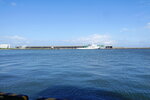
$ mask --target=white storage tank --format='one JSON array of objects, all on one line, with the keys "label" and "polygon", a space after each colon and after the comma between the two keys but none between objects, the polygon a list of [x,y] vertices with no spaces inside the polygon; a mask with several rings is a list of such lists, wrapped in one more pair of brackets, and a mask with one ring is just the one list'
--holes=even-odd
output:
[{"label": "white storage tank", "polygon": [[0,48],[10,48],[10,44],[0,44]]}]

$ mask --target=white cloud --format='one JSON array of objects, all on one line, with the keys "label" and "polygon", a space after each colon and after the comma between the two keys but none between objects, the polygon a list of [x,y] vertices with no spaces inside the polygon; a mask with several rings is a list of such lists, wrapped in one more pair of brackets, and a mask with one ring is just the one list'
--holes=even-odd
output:
[{"label": "white cloud", "polygon": [[82,45],[93,44],[97,44],[112,45],[116,43],[114,40],[112,40],[110,36],[105,34],[90,34],[92,35],[76,38],[77,39],[68,40],[70,39],[66,40],[41,40],[43,39],[39,40],[31,40],[27,39],[24,37],[16,35],[10,36],[6,36],[0,37],[0,43],[6,43],[12,45],[10,46],[15,46],[30,45],[30,46],[39,45],[43,46],[46,45]]},{"label": "white cloud", "polygon": [[123,28],[119,31],[122,33],[127,32],[136,32],[137,30],[138,29],[130,28]]},{"label": "white cloud", "polygon": [[123,28],[119,31],[122,32],[126,32],[131,31],[127,28]]},{"label": "white cloud", "polygon": [[27,39],[21,36],[15,35],[11,36],[1,36],[0,39],[0,43],[6,43],[11,45],[12,46],[25,45],[30,43],[31,42]]},{"label": "white cloud", "polygon": [[16,2],[11,2],[11,6],[16,6],[17,5]]},{"label": "white cloud", "polygon": [[113,41],[109,35],[93,34],[88,36],[78,38],[78,39],[73,40],[73,42],[77,42],[83,44],[100,44],[111,45],[115,43],[115,41]]},{"label": "white cloud", "polygon": [[22,41],[26,40],[26,38],[16,35],[12,36],[5,36],[5,38],[13,40],[17,40]]},{"label": "white cloud", "polygon": [[150,21],[148,24],[147,22],[146,28],[149,29],[150,29]]},{"label": "white cloud", "polygon": [[49,42],[54,44],[55,46],[55,44],[62,45],[80,45],[95,44],[101,44],[108,45],[112,45],[116,43],[115,41],[111,39],[111,36],[104,34],[92,34],[87,36],[75,38],[71,40],[67,39],[69,40],[52,40],[54,41],[50,40]]}]

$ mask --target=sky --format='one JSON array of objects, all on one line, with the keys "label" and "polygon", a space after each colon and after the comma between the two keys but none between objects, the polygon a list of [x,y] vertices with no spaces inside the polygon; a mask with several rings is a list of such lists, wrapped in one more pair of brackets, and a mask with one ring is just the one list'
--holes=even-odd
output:
[{"label": "sky", "polygon": [[78,45],[97,44],[112,45],[118,47],[150,47],[150,0],[0,0],[0,44],[11,44],[11,46],[18,46],[23,45],[30,46],[45,45],[43,46],[50,45]]}]

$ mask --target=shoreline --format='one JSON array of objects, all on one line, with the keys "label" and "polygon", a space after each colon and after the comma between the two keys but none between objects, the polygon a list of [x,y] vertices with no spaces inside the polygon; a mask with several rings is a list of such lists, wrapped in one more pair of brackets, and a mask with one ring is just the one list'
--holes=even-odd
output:
[{"label": "shoreline", "polygon": [[150,47],[114,47],[111,49],[150,49]]},{"label": "shoreline", "polygon": [[[61,49],[52,49],[52,48],[0,48],[0,50],[62,50],[62,48]],[[108,50],[108,49],[150,49],[150,47],[113,47],[113,48],[105,48],[104,50],[107,49]],[[72,49],[72,48],[64,48],[64,49]],[[76,49],[75,47],[74,49]],[[103,49],[102,50],[103,50]]]}]

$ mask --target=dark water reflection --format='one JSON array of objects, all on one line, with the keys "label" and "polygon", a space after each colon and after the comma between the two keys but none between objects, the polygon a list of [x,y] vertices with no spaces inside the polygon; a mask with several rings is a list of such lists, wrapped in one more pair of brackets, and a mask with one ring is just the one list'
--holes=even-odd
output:
[{"label": "dark water reflection", "polygon": [[94,88],[86,88],[82,87],[84,88],[80,87],[80,88],[72,86],[55,86],[48,88],[42,91],[35,96],[35,98],[40,97],[38,98],[43,97],[47,97],[58,98],[70,100],[129,100],[131,99],[122,96],[121,94],[113,92],[102,90]]}]

